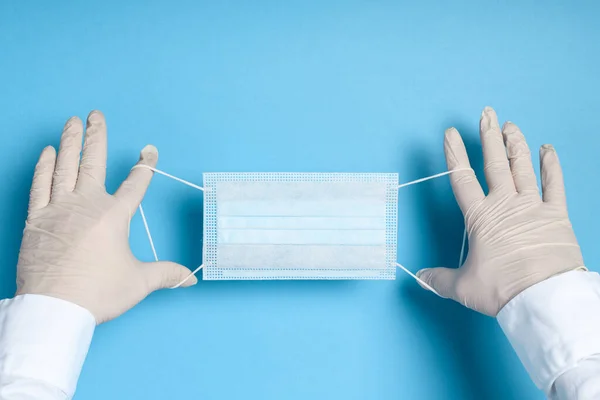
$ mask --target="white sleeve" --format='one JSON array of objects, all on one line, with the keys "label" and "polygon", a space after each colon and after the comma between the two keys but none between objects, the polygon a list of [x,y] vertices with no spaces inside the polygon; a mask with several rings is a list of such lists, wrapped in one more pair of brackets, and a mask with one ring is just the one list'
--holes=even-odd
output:
[{"label": "white sleeve", "polygon": [[76,384],[92,338],[96,323],[91,313],[85,309],[72,303],[55,298],[39,295],[23,295],[0,301],[0,400],[67,400],[72,398],[75,391]]},{"label": "white sleeve", "polygon": [[589,272],[572,271],[549,279],[532,286],[511,300],[500,312],[496,318],[535,384],[551,399],[600,399],[600,274]]}]

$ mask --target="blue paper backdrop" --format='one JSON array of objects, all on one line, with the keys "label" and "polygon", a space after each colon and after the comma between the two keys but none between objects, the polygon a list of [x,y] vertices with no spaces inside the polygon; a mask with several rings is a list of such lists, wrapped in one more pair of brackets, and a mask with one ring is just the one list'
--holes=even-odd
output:
[{"label": "blue paper backdrop", "polygon": [[[403,182],[445,170],[442,143],[444,128],[454,124],[466,136],[475,166],[482,172],[477,130],[480,111],[486,105],[495,106],[501,118],[520,124],[534,150],[547,141],[556,145],[564,166],[571,216],[589,268],[597,270],[600,262],[597,174],[600,166],[598,129],[600,81],[600,3],[591,1],[241,1],[25,1],[0,3],[0,129],[3,181],[0,197],[0,296],[13,296],[16,261],[34,162],[45,144],[57,145],[63,122],[72,114],[84,118],[90,109],[103,109],[109,124],[108,188],[114,191],[146,143],[154,143],[161,151],[160,168],[201,184],[203,171],[300,171],[399,172]],[[201,282],[192,289],[156,293],[122,317],[98,328],[79,383],[77,399],[537,399],[544,398],[531,382],[494,320],[474,313],[422,291],[412,279],[400,273],[396,282]],[[463,221],[446,178],[400,191],[398,261],[412,269],[457,264]],[[202,194],[157,176],[145,201],[160,256],[194,267],[201,261]],[[152,259],[139,217],[132,224],[131,245],[140,259]]]}]

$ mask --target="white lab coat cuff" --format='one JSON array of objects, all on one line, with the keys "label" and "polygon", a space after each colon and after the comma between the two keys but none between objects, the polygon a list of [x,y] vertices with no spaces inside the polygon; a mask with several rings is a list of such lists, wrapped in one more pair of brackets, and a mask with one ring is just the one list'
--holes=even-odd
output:
[{"label": "white lab coat cuff", "polygon": [[78,378],[90,344],[96,324],[95,319],[89,311],[75,304],[56,298],[40,295],[27,294],[0,301],[0,376],[39,381],[58,388],[69,398],[73,396]]},{"label": "white lab coat cuff", "polygon": [[573,271],[545,280],[525,290],[508,303],[498,314],[497,320],[535,384],[549,396],[555,380],[566,371],[572,368],[580,361],[595,354],[600,354],[600,299],[600,277],[597,273]]}]

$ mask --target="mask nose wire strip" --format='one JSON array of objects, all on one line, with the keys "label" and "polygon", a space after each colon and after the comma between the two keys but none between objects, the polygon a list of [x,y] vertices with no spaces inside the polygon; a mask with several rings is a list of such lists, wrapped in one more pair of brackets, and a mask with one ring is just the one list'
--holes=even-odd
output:
[{"label": "mask nose wire strip", "polygon": [[[132,169],[139,168],[145,168],[191,187],[198,190],[204,192],[204,188],[198,185],[194,184],[190,182],[174,176],[165,172],[149,166],[140,164],[133,167]],[[138,207],[140,211],[140,215],[142,219],[150,244],[154,257],[155,261],[159,261],[155,248],[152,236],[150,232],[146,217],[141,202]],[[203,268],[203,264],[199,265],[195,270],[179,283],[169,289],[175,289],[179,287],[187,281],[190,277],[194,275]]]},{"label": "mask nose wire strip", "polygon": [[[472,168],[460,168],[451,170],[440,173],[430,176],[422,178],[402,184],[398,185],[398,189],[430,180],[461,171],[472,171]],[[406,273],[412,277],[417,281],[423,286],[437,295],[443,298],[443,297],[429,285],[422,280],[399,263],[396,263],[396,266],[402,269]],[[462,266],[465,251],[467,236],[467,231],[466,226],[463,233],[460,257],[458,267]]]}]

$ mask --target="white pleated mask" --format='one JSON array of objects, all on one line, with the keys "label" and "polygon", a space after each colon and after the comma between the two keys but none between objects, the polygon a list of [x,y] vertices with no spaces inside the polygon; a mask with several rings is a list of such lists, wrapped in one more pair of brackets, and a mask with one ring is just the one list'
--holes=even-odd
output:
[{"label": "white pleated mask", "polygon": [[291,173],[204,173],[205,192],[204,212],[204,279],[394,279],[396,270],[397,198],[398,174]]},{"label": "white pleated mask", "polygon": [[[140,165],[204,192],[204,225],[203,264],[193,272],[203,269],[203,280],[243,279],[248,280],[301,279],[395,279],[397,265],[418,280],[412,273],[396,262],[397,230],[398,188],[445,175],[459,170],[449,171],[399,186],[397,173],[207,173],[203,174],[204,188],[151,167]],[[155,258],[158,259],[142,206],[139,207]]]}]

